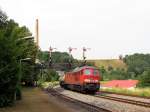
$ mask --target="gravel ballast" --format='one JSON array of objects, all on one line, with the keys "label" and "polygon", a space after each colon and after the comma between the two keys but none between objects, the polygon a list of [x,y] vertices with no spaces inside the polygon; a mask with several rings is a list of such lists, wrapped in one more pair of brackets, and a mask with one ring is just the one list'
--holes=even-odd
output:
[{"label": "gravel ballast", "polygon": [[61,94],[66,95],[72,98],[77,99],[81,101],[87,102],[88,103],[93,104],[102,108],[108,109],[113,111],[116,112],[150,112],[150,108],[143,107],[130,104],[119,102],[105,99],[101,98],[98,98],[93,96],[80,93],[68,90],[63,90],[65,89],[58,87],[60,86],[53,87],[56,88],[54,89],[60,92]]}]

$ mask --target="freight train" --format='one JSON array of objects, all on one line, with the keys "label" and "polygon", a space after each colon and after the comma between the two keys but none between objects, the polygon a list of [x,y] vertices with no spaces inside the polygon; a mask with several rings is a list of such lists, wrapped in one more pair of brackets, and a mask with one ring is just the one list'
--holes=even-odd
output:
[{"label": "freight train", "polygon": [[100,86],[100,82],[101,76],[98,69],[94,67],[90,66],[85,66],[81,67],[78,67],[73,70],[74,71],[66,72],[63,77],[64,78],[61,78],[60,82],[60,86],[63,88],[67,89],[74,90],[86,93],[90,92],[91,94],[91,92],[94,93],[98,91],[99,91]]}]

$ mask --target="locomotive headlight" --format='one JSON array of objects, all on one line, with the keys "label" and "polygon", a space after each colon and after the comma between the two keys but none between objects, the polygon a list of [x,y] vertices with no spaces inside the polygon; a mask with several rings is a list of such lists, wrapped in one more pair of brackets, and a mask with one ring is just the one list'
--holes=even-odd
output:
[{"label": "locomotive headlight", "polygon": [[85,79],[84,82],[90,82],[90,79]]},{"label": "locomotive headlight", "polygon": [[100,81],[97,80],[85,79],[84,82],[93,83],[98,83]]},{"label": "locomotive headlight", "polygon": [[94,80],[95,83],[98,83],[98,80]]}]

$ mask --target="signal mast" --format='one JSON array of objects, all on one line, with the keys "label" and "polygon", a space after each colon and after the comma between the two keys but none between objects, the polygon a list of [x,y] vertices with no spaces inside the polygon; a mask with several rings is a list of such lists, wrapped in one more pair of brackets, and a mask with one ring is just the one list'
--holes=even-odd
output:
[{"label": "signal mast", "polygon": [[54,49],[58,49],[56,48],[52,48],[50,45],[49,50],[49,67],[53,66],[52,65],[52,52]]},{"label": "signal mast", "polygon": [[77,50],[77,48],[68,47],[70,48],[68,48],[69,52],[69,57],[70,55],[69,62],[69,68],[71,68],[71,64],[72,60],[71,61],[72,56],[71,52],[74,50]]},{"label": "signal mast", "polygon": [[86,61],[85,52],[88,50],[90,50],[90,48],[87,48],[83,47],[83,65],[87,64],[86,63]]}]

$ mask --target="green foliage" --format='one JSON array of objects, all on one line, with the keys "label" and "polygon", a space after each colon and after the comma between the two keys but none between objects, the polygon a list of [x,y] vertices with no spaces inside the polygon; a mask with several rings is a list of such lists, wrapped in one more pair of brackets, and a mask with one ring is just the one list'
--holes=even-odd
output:
[{"label": "green foliage", "polygon": [[134,90],[119,88],[104,88],[106,89],[102,88],[101,89],[102,91],[106,91],[115,93],[119,93],[123,94],[132,95],[146,97],[150,97],[150,88],[135,88]]},{"label": "green foliage", "polygon": [[114,69],[118,68],[122,68],[126,69],[127,66],[126,65],[122,60],[116,59],[97,59],[95,60],[87,60],[87,62],[93,62],[96,67],[99,67],[104,66],[105,69],[108,69],[109,66],[113,67]]},{"label": "green foliage", "polygon": [[64,52],[60,53],[62,52],[54,52],[53,54],[52,52],[53,62],[56,63],[62,63],[69,62],[70,57],[68,53]]},{"label": "green foliage", "polygon": [[150,69],[146,70],[141,74],[143,75],[139,76],[139,82],[140,80],[139,86],[142,87],[149,87],[150,85]]},{"label": "green foliage", "polygon": [[105,74],[107,72],[104,67],[105,66],[101,66],[100,68],[100,72],[101,74]]},{"label": "green foliage", "polygon": [[123,58],[124,62],[128,65],[127,73],[128,71],[129,77],[134,78],[138,78],[140,81],[139,86],[150,86],[150,77],[149,79],[150,75],[149,69],[150,67],[150,54],[135,54],[131,55],[126,55],[124,59]]},{"label": "green foliage", "polygon": [[[52,62],[55,63],[68,63],[70,58],[69,54],[65,52],[52,52]],[[38,54],[38,58],[42,61],[47,62],[49,59],[49,52],[47,51],[40,51]],[[72,60],[74,60],[72,56],[71,59]]]},{"label": "green foliage", "polygon": [[127,54],[124,59],[124,61],[128,66],[128,72],[134,72],[135,73],[135,77],[139,76],[140,75],[149,67],[150,67],[150,54],[136,54],[132,55],[129,56]]},{"label": "green foliage", "polygon": [[[8,20],[6,15],[0,10],[0,52],[1,56],[0,54],[0,107],[1,107],[13,104],[16,96],[17,100],[21,98],[21,90],[20,83],[21,73],[19,72],[20,64],[20,59],[28,58],[29,57],[31,58],[31,62],[32,64],[27,65],[29,66],[20,65],[25,69],[26,69],[31,72],[32,70],[32,73],[34,69],[27,69],[35,62],[35,58],[37,49],[34,44],[33,40],[24,40],[22,39],[23,37],[31,35],[31,34],[27,28],[23,26],[24,27],[20,27],[14,20]],[[28,74],[24,71],[21,72],[25,75],[22,76],[26,76]],[[30,72],[28,75],[32,75]]]},{"label": "green foliage", "polygon": [[114,79],[123,80],[124,79],[128,79],[129,78],[127,73],[125,73],[127,72],[122,69],[117,68],[116,70],[112,70],[110,73],[110,76],[111,80]]},{"label": "green foliage", "polygon": [[22,82],[26,83],[25,84],[25,86],[34,86],[35,81],[39,80],[38,79],[38,76],[37,69],[35,69],[35,64],[29,61],[27,62],[22,62]]},{"label": "green foliage", "polygon": [[104,67],[105,66],[101,66],[99,70],[101,79],[102,82],[105,78],[107,81],[106,72],[107,72]]},{"label": "green foliage", "polygon": [[[6,29],[2,28],[0,31],[0,55],[1,53],[0,58],[0,107],[1,107],[12,104],[14,99],[14,95],[18,80],[18,70],[19,66],[17,62],[17,53],[15,52],[16,48],[15,41],[15,37],[13,36],[13,32],[8,31],[7,27]],[[9,23],[8,24],[9,26]]]},{"label": "green foliage", "polygon": [[126,55],[124,59],[122,60],[128,65],[127,67],[127,71],[126,69],[122,69],[118,68],[114,69],[110,66],[108,66],[108,70],[107,70],[103,67],[100,68],[101,73],[102,73],[104,81],[105,80],[109,80],[126,79],[139,79],[140,83],[139,82],[139,86],[145,87],[146,86],[150,86],[150,69],[149,71],[150,65],[150,54],[135,54],[131,55]]},{"label": "green foliage", "polygon": [[0,29],[1,29],[6,25],[7,21],[7,17],[5,13],[0,9]]},{"label": "green foliage", "polygon": [[92,62],[86,62],[86,65],[89,66],[94,66],[96,65]]},{"label": "green foliage", "polygon": [[110,64],[108,67],[108,71],[112,71],[113,69],[113,68]]},{"label": "green foliage", "polygon": [[55,70],[51,69],[47,69],[46,73],[45,71],[43,75],[42,73],[41,79],[42,77],[42,81],[43,81],[46,82],[44,81],[48,82],[53,81],[51,82],[56,81],[60,80],[59,79],[59,76],[57,72]]},{"label": "green foliage", "polygon": [[48,76],[46,77],[46,81],[58,81],[59,77],[58,73],[54,70],[50,69],[49,71],[48,69]]},{"label": "green foliage", "polygon": [[109,71],[104,68],[104,66],[103,66],[101,67],[100,68],[100,72],[103,78],[103,80],[119,80],[128,79],[129,77],[129,76],[125,70],[123,69],[118,68],[114,69],[109,69]]},{"label": "green foliage", "polygon": [[[76,60],[66,52],[52,52],[52,59],[51,57],[52,63],[52,67],[54,67],[56,69],[60,70],[69,71],[69,70],[74,68],[79,65],[77,60]],[[38,55],[38,59],[42,61],[45,65],[48,65],[49,63],[49,52],[47,51],[39,51]]]},{"label": "green foliage", "polygon": [[41,82],[38,81],[39,86],[42,88],[46,89],[50,87],[53,87],[59,85],[59,81],[49,82],[45,82],[39,81]]},{"label": "green foliage", "polygon": [[49,58],[49,52],[47,51],[39,51],[38,54],[38,59],[39,59],[44,62],[48,62]]}]

